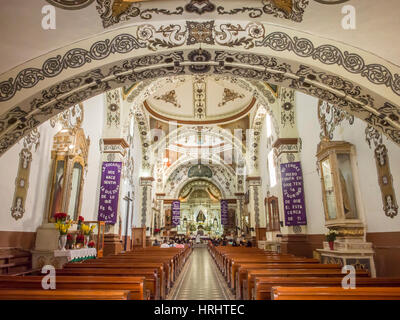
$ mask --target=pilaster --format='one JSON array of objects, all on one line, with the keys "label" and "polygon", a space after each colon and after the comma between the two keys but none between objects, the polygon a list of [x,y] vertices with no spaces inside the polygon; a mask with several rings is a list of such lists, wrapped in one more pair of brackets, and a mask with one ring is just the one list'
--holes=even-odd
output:
[{"label": "pilaster", "polygon": [[152,212],[152,203],[151,199],[152,195],[152,191],[153,183],[155,179],[152,177],[142,177],[140,178],[141,200],[141,209],[140,213],[141,217],[141,227],[147,228],[146,229],[146,235],[150,237],[151,231],[151,226],[152,222],[151,218]]}]

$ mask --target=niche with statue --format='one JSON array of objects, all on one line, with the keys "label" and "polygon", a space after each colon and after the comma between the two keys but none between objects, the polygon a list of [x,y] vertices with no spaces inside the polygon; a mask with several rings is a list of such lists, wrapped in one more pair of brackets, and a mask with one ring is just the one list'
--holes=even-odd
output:
[{"label": "niche with statue", "polygon": [[[324,209],[325,225],[330,231],[327,237],[330,241],[324,241],[324,248],[319,250],[323,263],[339,263],[343,265],[351,264],[356,265],[358,269],[365,269],[370,271],[373,276],[375,275],[375,269],[373,257],[374,252],[372,248],[372,243],[366,242],[366,234],[362,202],[357,173],[356,151],[354,145],[344,141],[330,141],[324,138],[318,146],[317,157],[320,176],[321,180],[322,198]],[[332,241],[332,235],[336,235],[334,241]]]}]

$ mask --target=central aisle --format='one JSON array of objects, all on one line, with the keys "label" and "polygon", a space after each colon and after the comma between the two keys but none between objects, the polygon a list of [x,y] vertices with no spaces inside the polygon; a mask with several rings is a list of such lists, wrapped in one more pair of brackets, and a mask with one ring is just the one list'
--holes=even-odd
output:
[{"label": "central aisle", "polygon": [[230,292],[222,276],[216,266],[211,256],[206,248],[195,248],[181,276],[177,281],[169,296],[169,300],[229,300],[233,299],[233,295]]}]

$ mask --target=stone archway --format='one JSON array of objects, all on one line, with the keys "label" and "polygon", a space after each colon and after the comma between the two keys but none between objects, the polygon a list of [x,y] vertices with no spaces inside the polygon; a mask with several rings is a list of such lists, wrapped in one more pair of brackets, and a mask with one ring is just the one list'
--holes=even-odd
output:
[{"label": "stone archway", "polygon": [[225,22],[212,21],[209,37],[201,37],[194,27],[210,22],[199,21],[191,23],[184,21],[171,24],[168,30],[160,31],[163,26],[150,24],[127,27],[84,40],[28,62],[0,76],[0,154],[2,154],[31,130],[51,117],[69,107],[107,90],[143,80],[183,74],[211,73],[264,81],[292,88],[327,101],[370,124],[396,143],[400,145],[400,109],[398,104],[400,93],[400,68],[359,49],[280,27],[253,22],[234,22],[240,31],[230,29]]}]

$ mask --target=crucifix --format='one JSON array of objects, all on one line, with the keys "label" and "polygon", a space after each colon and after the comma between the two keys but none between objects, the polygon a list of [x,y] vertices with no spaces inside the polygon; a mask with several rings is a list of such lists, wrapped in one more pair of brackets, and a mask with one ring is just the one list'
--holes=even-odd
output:
[{"label": "crucifix", "polygon": [[126,211],[126,215],[125,222],[126,223],[125,228],[125,236],[124,247],[124,251],[128,250],[127,249],[127,243],[128,231],[129,219],[130,207],[130,203],[134,201],[133,200],[130,196],[130,192],[127,193],[129,194],[122,199],[126,201],[127,201]]}]

